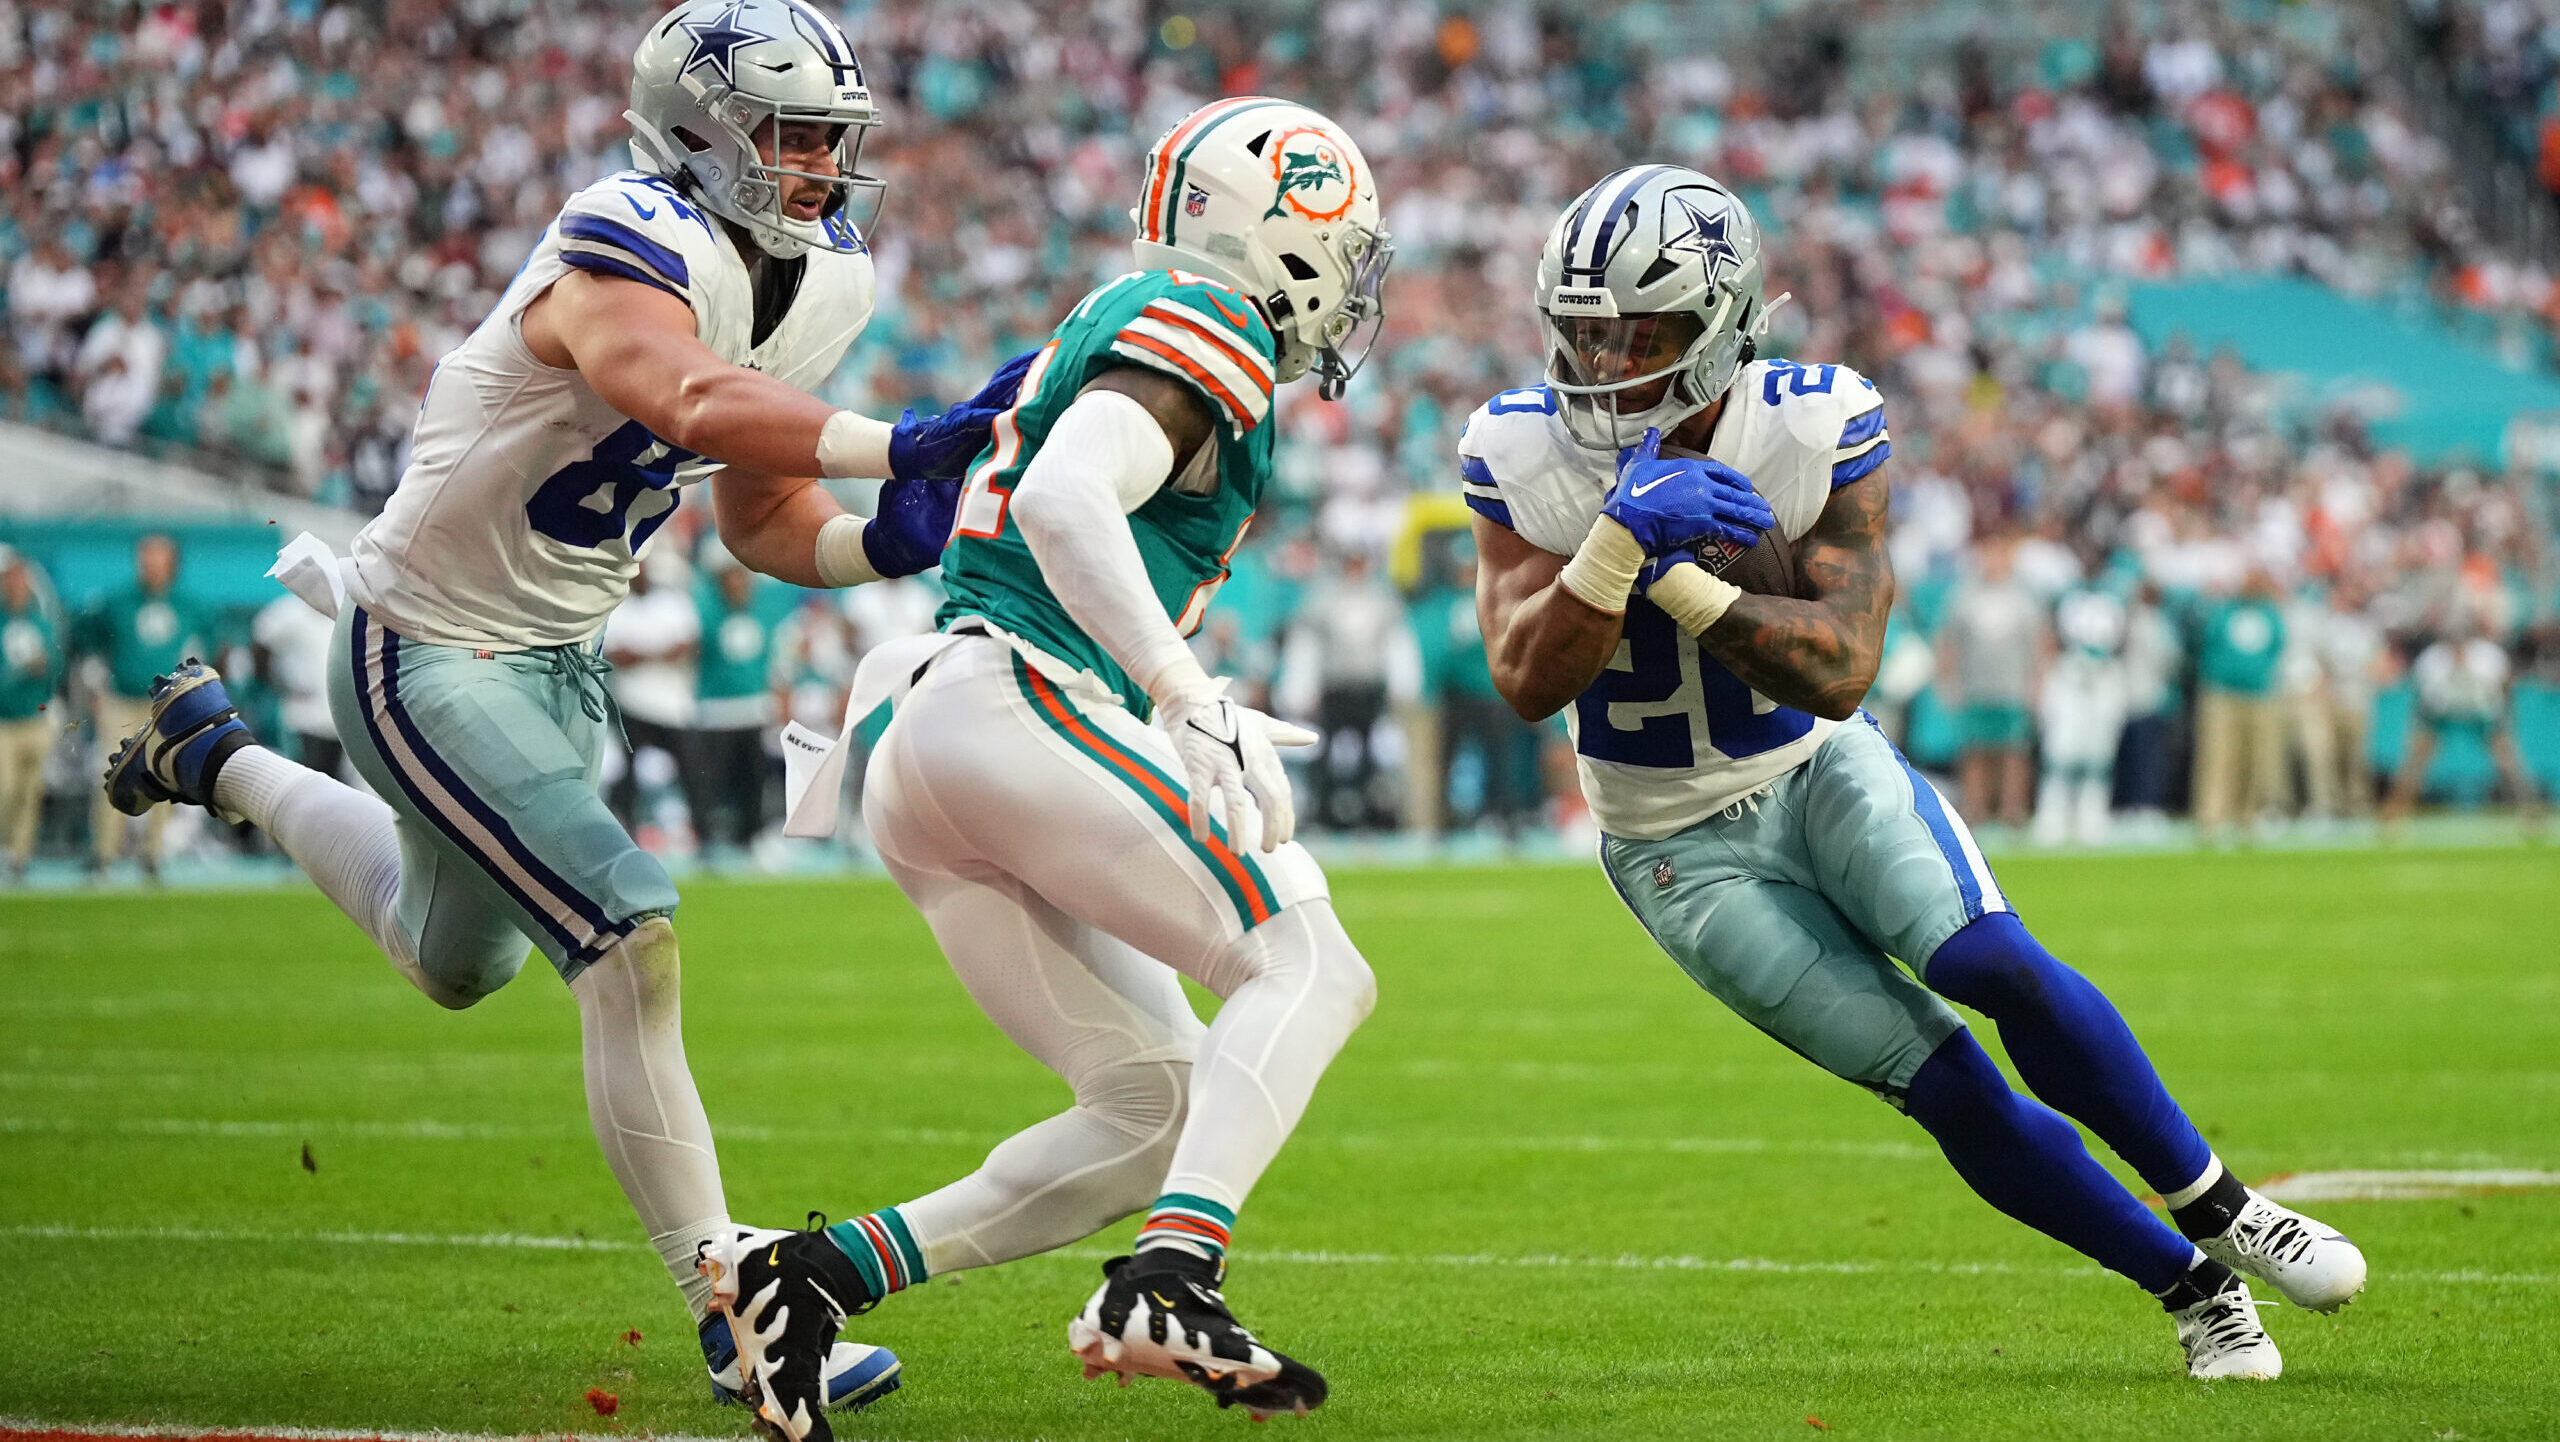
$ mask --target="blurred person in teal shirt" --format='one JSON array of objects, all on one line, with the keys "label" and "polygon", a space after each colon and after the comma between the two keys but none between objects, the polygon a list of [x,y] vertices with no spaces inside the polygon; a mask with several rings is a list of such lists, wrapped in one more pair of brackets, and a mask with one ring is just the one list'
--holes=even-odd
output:
[{"label": "blurred person in teal shirt", "polygon": [[6,841],[5,880],[15,882],[22,874],[31,855],[44,795],[44,772],[59,728],[55,704],[65,668],[65,657],[58,626],[37,592],[32,565],[6,547],[0,547],[0,841]]},{"label": "blurred person in teal shirt", "polygon": [[2279,805],[2287,784],[2285,714],[2277,683],[2287,637],[2281,591],[2264,568],[2251,568],[2240,594],[2207,611],[2198,645],[2199,686],[2193,811],[2201,837],[2219,840],[2235,820],[2256,822]]},{"label": "blurred person in teal shirt", "polygon": [[742,848],[751,845],[762,828],[768,763],[764,740],[781,716],[781,679],[776,676],[775,627],[756,611],[757,578],[716,546],[707,548],[705,567],[712,575],[696,592],[700,623],[695,721],[680,777],[699,846],[707,854],[723,834],[723,818],[729,844]]},{"label": "blurred person in teal shirt", "polygon": [[[148,694],[155,678],[175,671],[188,657],[209,658],[214,637],[207,615],[178,589],[180,554],[174,539],[156,532],[139,538],[135,547],[136,580],[133,586],[106,596],[82,616],[80,649],[103,668],[103,682],[93,689],[90,706],[96,736],[103,739],[129,735],[143,724],[149,711]],[[102,870],[125,850],[127,817],[115,810],[101,787],[93,804],[93,869]],[[158,877],[160,844],[170,811],[165,804],[152,807],[145,819],[141,861],[147,875]]]}]

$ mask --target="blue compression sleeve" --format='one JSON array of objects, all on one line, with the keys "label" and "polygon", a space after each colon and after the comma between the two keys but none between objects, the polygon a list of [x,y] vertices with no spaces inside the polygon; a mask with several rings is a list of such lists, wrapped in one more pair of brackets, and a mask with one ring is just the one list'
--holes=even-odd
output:
[{"label": "blue compression sleeve", "polygon": [[1931,1134],[1961,1177],[1998,1210],[2072,1248],[2156,1294],[2176,1285],[2196,1256],[2192,1244],[2151,1213],[2089,1155],[2069,1121],[2013,1090],[1968,1031],[1958,1031],[1946,1040],[1914,1076],[1904,1101],[1907,1113]]},{"label": "blue compression sleeve", "polygon": [[1973,921],[1942,945],[1928,962],[1924,981],[1936,992],[1991,1018],[2019,1076],[2038,1099],[2088,1127],[2163,1196],[2191,1186],[2206,1172],[2213,1154],[2195,1127],[2172,1098],[2119,1012],[2090,981],[2046,952],[2013,913],[1996,912]]}]

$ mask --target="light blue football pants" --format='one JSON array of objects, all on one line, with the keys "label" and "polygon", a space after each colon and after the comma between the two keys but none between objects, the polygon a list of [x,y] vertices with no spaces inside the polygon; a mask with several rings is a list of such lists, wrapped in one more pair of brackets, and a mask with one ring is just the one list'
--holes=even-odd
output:
[{"label": "light blue football pants", "polygon": [[1825,1069],[1895,1100],[1941,1042],[1965,1025],[1949,1005],[1915,979],[1942,942],[1985,913],[2010,909],[1961,819],[1864,715],[1836,729],[1808,761],[1759,795],[1660,841],[1603,837],[1602,862],[1620,896],[1660,946],[1699,984],[1747,1020]]}]

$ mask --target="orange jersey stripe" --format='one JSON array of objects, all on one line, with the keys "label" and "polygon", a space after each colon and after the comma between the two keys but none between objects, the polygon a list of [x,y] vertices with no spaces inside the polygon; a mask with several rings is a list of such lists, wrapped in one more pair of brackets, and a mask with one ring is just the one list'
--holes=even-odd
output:
[{"label": "orange jersey stripe", "polygon": [[1147,336],[1123,331],[1117,338],[1118,343],[1134,346],[1171,361],[1219,400],[1237,422],[1249,425],[1256,420],[1252,411],[1221,382],[1201,365],[1172,346]]},{"label": "orange jersey stripe", "polygon": [[1266,364],[1236,343],[1232,334],[1208,325],[1186,307],[1160,300],[1152,303],[1141,313],[1149,317],[1177,325],[1208,340],[1232,363],[1251,378],[1266,398],[1272,394],[1272,380]]},{"label": "orange jersey stripe", "polygon": [[[1057,721],[1173,810],[1188,814],[1188,798],[1175,793],[1148,769],[1128,757],[1125,752],[1090,728],[1058,695],[1037,668],[1024,667],[1035,695]],[[1272,909],[1236,854],[1213,834],[1202,845],[1230,875],[1244,895],[1256,924],[1269,919]]]}]

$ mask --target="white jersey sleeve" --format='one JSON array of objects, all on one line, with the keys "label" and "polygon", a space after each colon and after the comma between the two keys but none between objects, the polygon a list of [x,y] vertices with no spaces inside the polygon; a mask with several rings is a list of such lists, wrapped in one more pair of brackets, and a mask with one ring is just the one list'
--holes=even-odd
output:
[{"label": "white jersey sleeve", "polygon": [[[1632,839],[1659,839],[1683,830],[1775,781],[1810,758],[1838,723],[1773,702],[1751,690],[1658,609],[1639,596],[1631,598],[1618,651],[1567,713],[1584,793],[1602,830]],[[1791,542],[1810,532],[1835,489],[1870,477],[1891,452],[1881,398],[1871,383],[1845,366],[1759,360],[1738,373],[1706,453],[1751,478]],[[1558,415],[1551,391],[1535,387],[1501,393],[1471,415],[1459,444],[1462,494],[1472,510],[1551,554],[1576,551],[1614,483],[1615,456],[1579,447]]]},{"label": "white jersey sleeve", "polygon": [[680,502],[682,488],[718,469],[607,405],[578,372],[544,366],[521,339],[525,308],[574,269],[646,285],[681,299],[693,313],[697,337],[724,360],[755,367],[808,391],[822,385],[871,315],[873,278],[870,256],[812,252],[781,322],[759,343],[748,262],[722,227],[667,180],[634,171],[609,176],[571,197],[488,318],[437,366],[416,424],[410,465],[382,513],[353,540],[350,594],[397,634],[431,644],[504,651],[587,643],[626,593],[640,555]]}]

